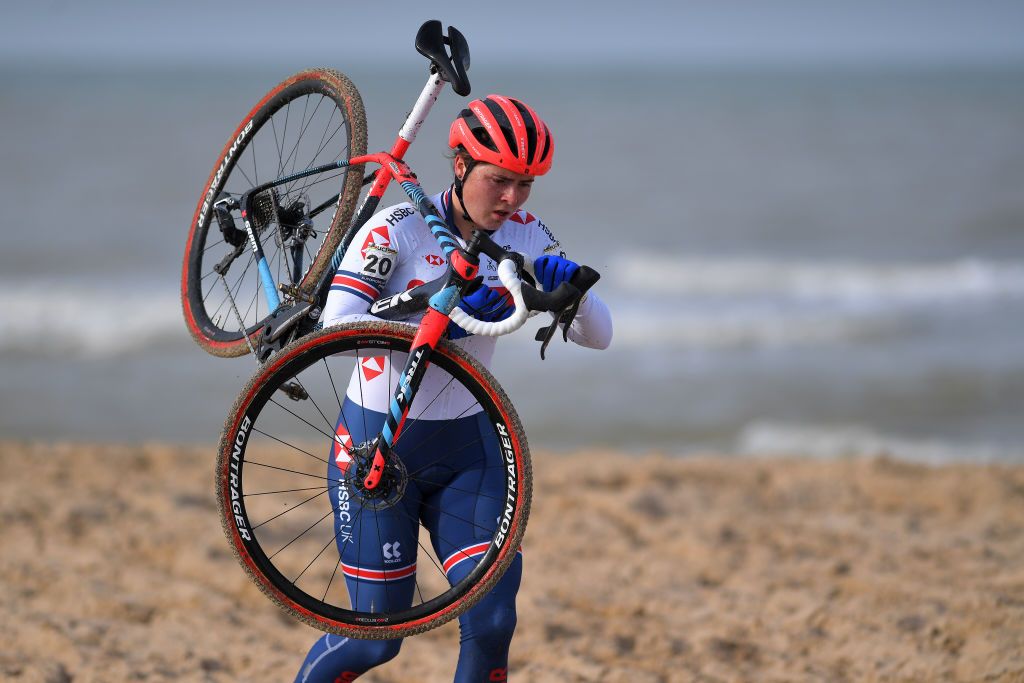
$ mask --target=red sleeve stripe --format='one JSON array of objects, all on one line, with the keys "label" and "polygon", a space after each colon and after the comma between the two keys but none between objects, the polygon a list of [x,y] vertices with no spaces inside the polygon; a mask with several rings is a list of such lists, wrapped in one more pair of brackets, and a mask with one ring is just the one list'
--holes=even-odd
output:
[{"label": "red sleeve stripe", "polygon": [[[484,554],[490,545],[490,542],[483,542],[456,551],[450,555],[443,563],[443,568],[446,574],[450,572],[450,570],[461,562],[465,560],[478,557]],[[517,552],[522,553],[521,547]]]},{"label": "red sleeve stripe", "polygon": [[336,274],[332,282],[332,286],[341,286],[347,288],[356,290],[374,299],[379,295],[380,290],[365,282],[356,278],[344,275]]},{"label": "red sleeve stripe", "polygon": [[406,578],[415,574],[416,570],[416,563],[393,569],[375,570],[363,568],[342,563],[342,568],[345,575],[351,578],[373,581],[392,581]]}]

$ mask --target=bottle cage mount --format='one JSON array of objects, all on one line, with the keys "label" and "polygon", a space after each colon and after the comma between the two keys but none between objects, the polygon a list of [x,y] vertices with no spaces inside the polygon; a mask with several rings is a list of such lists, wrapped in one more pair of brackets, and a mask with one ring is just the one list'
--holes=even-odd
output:
[{"label": "bottle cage mount", "polygon": [[441,22],[437,20],[429,20],[422,25],[416,34],[415,45],[418,52],[430,60],[434,68],[446,82],[450,83],[454,92],[461,96],[468,96],[472,90],[467,73],[470,67],[470,53],[468,44],[462,33],[452,26],[448,26],[448,35],[443,35]]}]

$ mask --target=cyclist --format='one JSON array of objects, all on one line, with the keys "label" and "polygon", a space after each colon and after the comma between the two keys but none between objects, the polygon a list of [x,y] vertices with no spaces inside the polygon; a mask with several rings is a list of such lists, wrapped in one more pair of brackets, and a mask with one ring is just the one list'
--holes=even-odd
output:
[{"label": "cyclist", "polygon": [[[579,266],[569,259],[549,229],[533,214],[523,209],[536,177],[549,172],[555,147],[550,131],[533,109],[516,99],[493,94],[470,103],[452,123],[448,142],[453,151],[454,181],[450,187],[431,198],[452,232],[465,243],[475,229],[487,230],[498,244],[532,258],[538,285],[548,292],[572,278]],[[357,544],[343,542],[350,531],[339,534],[338,546],[349,592],[363,605],[386,609],[411,605],[415,583],[416,517],[422,518],[452,584],[466,576],[473,563],[461,560],[483,553],[471,525],[458,522],[466,516],[494,520],[501,514],[493,501],[501,501],[503,481],[497,479],[491,492],[488,476],[472,465],[483,457],[471,447],[453,455],[429,455],[430,448],[418,448],[424,461],[447,460],[422,476],[421,509],[385,518],[377,532],[385,542]],[[372,301],[444,275],[446,262],[424,219],[409,203],[401,203],[378,212],[357,233],[334,278],[323,316],[324,325],[373,319],[367,312]],[[508,652],[516,622],[515,599],[521,580],[522,560],[520,553],[490,593],[459,618],[461,637],[455,681],[506,681]],[[339,443],[359,443],[376,435],[387,413],[395,383],[390,374],[402,372],[404,360],[380,358],[356,365],[338,424]],[[357,640],[326,634],[312,646],[295,680],[307,683],[349,681],[397,655],[402,640]],[[402,443],[411,444],[436,431],[424,426],[435,420],[454,420],[445,433],[481,434],[482,412],[467,415],[459,396],[445,389],[443,373],[432,366],[424,377],[419,393],[436,397],[414,423],[403,430]],[[511,306],[497,277],[495,263],[481,254],[480,283],[462,298],[461,308],[481,320],[496,321],[511,315]],[[608,347],[613,332],[608,307],[593,293],[586,294],[568,334],[577,345],[601,349]],[[469,335],[452,323],[448,336],[487,367],[492,358],[497,338]],[[343,518],[352,519],[356,503],[340,493],[332,496],[337,529]],[[329,481],[337,481],[346,465],[346,456],[335,444],[328,470]],[[475,449],[497,448],[477,436]],[[462,515],[445,516],[445,510],[462,509]],[[472,443],[468,436],[456,441],[448,443]],[[468,486],[465,477],[476,477]]]}]

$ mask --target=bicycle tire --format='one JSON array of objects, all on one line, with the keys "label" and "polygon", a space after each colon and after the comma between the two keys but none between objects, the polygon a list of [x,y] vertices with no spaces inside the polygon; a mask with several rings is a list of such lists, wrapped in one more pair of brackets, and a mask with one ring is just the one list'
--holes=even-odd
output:
[{"label": "bicycle tire", "polygon": [[[401,353],[408,353],[416,329],[409,325],[371,321],[333,326],[290,343],[261,368],[239,395],[226,421],[217,452],[216,495],[223,530],[239,562],[261,591],[290,615],[325,632],[363,639],[394,639],[434,629],[468,610],[490,591],[517,556],[530,511],[532,464],[524,431],[510,400],[493,377],[473,356],[443,340],[431,354],[429,371],[446,372],[477,401],[493,435],[481,433],[481,438],[501,440],[496,463],[504,488],[500,502],[488,503],[484,498],[474,498],[475,530],[483,540],[465,578],[451,584],[445,560],[435,546],[446,540],[432,536],[426,545],[421,540],[415,556],[413,599],[408,607],[376,611],[372,600],[368,609],[354,609],[361,585],[346,576],[334,583],[342,566],[341,530],[335,499],[358,499],[359,472],[344,485],[328,478],[330,463],[314,454],[316,442],[334,447],[333,426],[323,405],[334,405],[328,385],[333,388],[338,410],[343,404],[336,378],[360,382],[362,365],[386,350],[400,355],[394,366],[399,374],[404,367]],[[365,541],[371,549],[381,542],[379,521],[376,536],[369,527],[388,508],[372,509],[364,505],[347,519],[359,544]],[[403,443],[420,406],[430,398],[423,389],[416,397],[394,447],[412,481],[411,463],[421,442]],[[308,398],[288,401],[281,388],[297,384]],[[493,455],[480,455],[479,471],[490,472],[496,465]],[[351,364],[355,369],[355,376],[330,372],[332,365]],[[492,529],[479,526],[498,505],[499,514]],[[417,539],[424,537],[423,512],[408,519],[417,523]],[[441,450],[451,458],[464,448],[452,442]],[[304,437],[290,435],[289,430],[309,433],[312,444],[304,449]],[[299,490],[282,486],[275,477],[298,483]],[[322,477],[323,485],[307,486],[310,477]],[[328,462],[327,472],[307,472]],[[356,443],[347,452],[358,463]],[[328,515],[332,521],[314,540]],[[309,559],[294,581],[290,577]]]},{"label": "bicycle tire", "polygon": [[[191,336],[204,350],[216,356],[231,357],[249,354],[248,338],[258,334],[270,311],[260,305],[262,292],[252,250],[247,247],[234,261],[222,282],[212,268],[237,246],[227,241],[215,217],[214,203],[227,196],[237,196],[260,183],[333,160],[366,154],[366,118],[359,91],[345,75],[332,69],[318,68],[297,73],[272,88],[242,120],[221,151],[204,186],[192,220],[185,251],[181,285],[183,314]],[[265,226],[261,239],[270,266],[277,269],[278,283],[295,284],[306,290],[321,277],[352,218],[362,183],[361,166],[281,186],[280,211],[274,210],[278,225],[274,232]],[[315,237],[304,231],[300,243],[304,260],[298,280],[281,243],[292,235],[286,232],[281,217],[286,206],[295,220],[324,202],[328,205],[340,185],[333,214],[326,210],[309,220]],[[236,242],[244,237],[244,232],[233,232]],[[235,216],[237,230],[241,230],[240,216]]]}]

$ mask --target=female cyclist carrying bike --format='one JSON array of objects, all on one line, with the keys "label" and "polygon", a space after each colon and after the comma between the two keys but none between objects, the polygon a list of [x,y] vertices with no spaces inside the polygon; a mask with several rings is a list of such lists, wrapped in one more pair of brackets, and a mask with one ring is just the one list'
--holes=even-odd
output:
[{"label": "female cyclist carrying bike", "polygon": [[[401,458],[408,471],[418,473],[399,504],[367,513],[340,485],[330,488],[337,544],[349,594],[362,611],[385,610],[409,605],[414,599],[419,521],[430,533],[430,544],[452,585],[468,573],[488,543],[478,530],[492,528],[502,513],[504,480],[493,466],[485,466],[500,447],[478,403],[431,365],[421,383],[414,420],[407,421],[401,434]],[[536,178],[551,168],[554,146],[550,130],[530,107],[512,98],[492,95],[471,102],[452,123],[449,142],[454,152],[454,183],[430,199],[464,247],[474,230],[485,230],[503,248],[525,254],[539,284],[546,292],[571,279],[580,267],[568,258],[548,228],[524,207]],[[324,326],[373,318],[368,309],[375,300],[436,279],[445,274],[446,261],[422,216],[409,203],[401,203],[378,212],[357,232],[335,276],[323,315]],[[520,554],[488,595],[459,617],[461,646],[455,681],[507,681],[508,651],[516,623],[515,598],[523,572]],[[379,434],[407,357],[381,356],[360,360],[349,382],[328,467],[329,482],[340,482],[350,460],[346,449]],[[295,680],[307,683],[349,681],[397,655],[402,640],[357,640],[326,634],[313,645]],[[481,257],[479,282],[463,297],[460,307],[480,320],[495,321],[506,318],[512,311],[492,260]],[[610,344],[612,326],[608,309],[593,292],[583,298],[567,337],[582,346],[603,349]],[[469,335],[452,322],[447,335],[486,367],[491,362],[497,338]],[[355,521],[372,517],[372,525]]]}]

